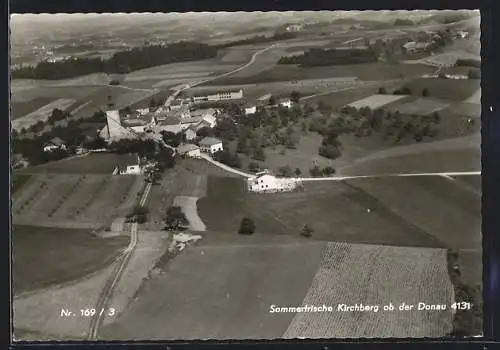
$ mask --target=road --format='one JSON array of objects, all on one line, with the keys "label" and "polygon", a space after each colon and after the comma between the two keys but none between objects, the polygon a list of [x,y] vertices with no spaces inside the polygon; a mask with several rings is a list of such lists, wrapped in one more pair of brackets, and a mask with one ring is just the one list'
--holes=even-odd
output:
[{"label": "road", "polygon": [[[321,181],[339,181],[355,179],[372,178],[397,177],[412,177],[435,176],[449,177],[454,176],[466,176],[481,175],[481,171],[474,171],[470,172],[436,172],[414,173],[399,173],[377,174],[368,175],[348,176],[319,177],[301,178],[292,178],[300,181],[304,182]],[[250,174],[237,169],[235,169],[212,159],[209,155],[205,154],[201,154],[201,158],[226,171],[248,178],[254,177],[254,174]]]},{"label": "road", "polygon": [[184,84],[176,89],[174,89],[174,92],[169,96],[165,102],[164,107],[169,107],[173,100],[177,97],[179,93],[193,87],[227,76],[234,74],[238,72],[247,68],[254,63],[257,57],[258,56],[272,48],[276,47],[279,44],[274,44],[270,46],[258,51],[254,53],[249,61],[245,64],[231,71],[224,73],[218,75],[205,80]]},{"label": "road", "polygon": [[[133,223],[131,227],[130,236],[130,241],[128,247],[124,250],[121,258],[119,258],[119,262],[113,272],[112,277],[108,280],[99,297],[95,307],[96,313],[92,318],[90,323],[90,327],[88,335],[88,340],[96,340],[98,335],[99,330],[102,324],[104,317],[106,317],[108,301],[112,295],[115,288],[122,276],[130,260],[130,258],[137,244],[138,238],[138,223]],[[145,190],[139,203],[141,207],[144,205],[151,190],[152,183],[147,183]]]}]

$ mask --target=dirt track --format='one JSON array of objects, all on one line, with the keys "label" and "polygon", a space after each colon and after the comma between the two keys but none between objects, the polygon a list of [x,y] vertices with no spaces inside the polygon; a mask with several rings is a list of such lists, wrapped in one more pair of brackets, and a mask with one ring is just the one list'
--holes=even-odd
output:
[{"label": "dirt track", "polygon": [[193,231],[206,231],[206,226],[198,215],[196,202],[199,201],[197,197],[179,196],[174,199],[174,206],[180,206],[190,224],[189,229]]}]

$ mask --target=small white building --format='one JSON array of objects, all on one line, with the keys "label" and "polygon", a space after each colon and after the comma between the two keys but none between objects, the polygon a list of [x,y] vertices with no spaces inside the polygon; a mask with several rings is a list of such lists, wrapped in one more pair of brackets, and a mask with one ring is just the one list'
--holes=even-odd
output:
[{"label": "small white building", "polygon": [[137,109],[137,112],[141,115],[145,115],[149,113],[149,107],[147,108]]},{"label": "small white building", "polygon": [[249,106],[244,108],[245,115],[251,115],[256,113],[257,111],[257,106],[253,105],[255,106]]},{"label": "small white building", "polygon": [[292,191],[298,188],[301,183],[299,179],[293,178],[280,178],[273,175],[267,170],[258,173],[253,177],[247,179],[248,191],[253,192],[266,193],[285,192]]},{"label": "small white building", "polygon": [[200,158],[201,156],[201,152],[199,147],[195,145],[191,144],[182,144],[177,147],[177,152],[179,155],[194,158]]},{"label": "small white building", "polygon": [[141,164],[140,157],[136,154],[126,154],[121,156],[119,160],[119,164],[116,165],[113,172],[113,175],[139,175],[143,174],[143,170]]},{"label": "small white building", "polygon": [[290,109],[292,106],[292,101],[289,99],[281,99],[279,102],[279,106]]},{"label": "small white building", "polygon": [[47,142],[44,146],[43,149],[44,152],[51,152],[57,150],[66,150],[67,147],[66,146],[63,140],[57,137],[55,137]]},{"label": "small white building", "polygon": [[210,137],[205,137],[200,141],[199,145],[202,152],[213,154],[219,151],[223,151],[223,145],[222,141],[216,138]]}]

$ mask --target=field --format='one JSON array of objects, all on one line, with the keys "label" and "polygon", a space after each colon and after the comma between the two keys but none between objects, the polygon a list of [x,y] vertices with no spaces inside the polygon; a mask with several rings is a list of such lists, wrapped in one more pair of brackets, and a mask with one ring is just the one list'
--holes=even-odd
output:
[{"label": "field", "polygon": [[54,101],[55,99],[51,97],[39,97],[27,102],[11,102],[11,115],[12,119],[16,119],[24,116]]},{"label": "field", "polygon": [[11,88],[14,93],[28,89],[38,87],[68,87],[83,86],[102,85],[106,85],[109,83],[110,79],[108,75],[104,73],[95,73],[74,78],[57,80],[46,80],[38,79],[40,80],[26,79],[18,79],[12,80]]},{"label": "field", "polygon": [[417,100],[400,105],[397,109],[401,114],[422,116],[426,116],[442,110],[450,106],[450,103],[430,98],[419,98]]},{"label": "field", "polygon": [[[116,262],[76,281],[69,283],[62,287],[57,285],[42,290],[18,297],[13,300],[13,315],[14,335],[17,339],[18,331],[22,335],[35,335],[34,339],[30,337],[29,341],[39,338],[55,341],[66,340],[85,340],[88,333],[91,318],[82,316],[82,311],[95,305],[101,293],[107,282],[116,271]],[[61,317],[62,308],[74,313],[75,317]],[[40,270],[40,264],[29,271],[31,272]],[[91,261],[87,261],[87,265],[92,263]],[[78,256],[78,251],[73,254]],[[71,270],[71,265],[66,268]],[[58,266],[56,262],[52,266]],[[74,255],[71,260],[75,260]],[[102,238],[99,243],[102,244]]]},{"label": "field", "polygon": [[407,97],[403,95],[382,95],[376,94],[360,100],[351,103],[347,106],[353,107],[357,109],[361,109],[362,108],[367,107],[373,110],[374,109],[380,108],[388,104],[392,103],[401,99]]},{"label": "field", "polygon": [[[353,163],[339,169],[342,175],[350,175],[385,174],[393,172],[399,173],[406,172],[444,172],[467,171],[478,171],[481,169],[480,162],[480,151],[481,135],[477,132],[476,134],[436,141],[399,146],[381,150],[375,152],[357,160]],[[434,154],[436,157],[433,162],[432,158]],[[451,157],[446,160],[447,155]]]},{"label": "field", "polygon": [[27,183],[30,180],[31,176],[26,174],[23,175],[17,174],[12,177],[12,186],[11,193],[13,194],[23,187],[23,185]]},{"label": "field", "polygon": [[128,237],[118,237],[103,239],[96,238],[88,230],[48,228],[14,225],[12,230],[13,258],[13,284],[14,294],[17,294],[79,279],[108,265],[128,244]]},{"label": "field", "polygon": [[[312,282],[311,287],[304,300],[302,305],[332,305],[334,309],[333,313],[297,313],[284,335],[284,338],[363,338],[392,337],[396,338],[415,337],[444,337],[452,330],[452,311],[399,311],[398,307],[403,303],[414,306],[423,301],[428,304],[443,304],[450,305],[453,299],[453,289],[448,276],[445,250],[391,247],[385,246],[353,245],[333,243],[326,248],[319,268]],[[346,312],[336,311],[337,304],[353,305],[359,303],[366,305],[385,305],[392,303],[396,309],[392,311],[364,312]]]},{"label": "field", "polygon": [[425,58],[418,60],[412,62],[417,63],[421,63],[426,64],[424,63],[443,65],[453,65],[459,59],[480,59],[480,56],[475,54],[470,53],[463,50],[456,50],[454,51],[450,51]]},{"label": "field", "polygon": [[95,153],[85,156],[65,159],[40,165],[30,167],[19,170],[19,173],[53,173],[76,174],[107,174],[111,175],[117,164],[119,164],[128,159],[128,155],[120,155],[112,153]]},{"label": "field", "polygon": [[479,89],[467,99],[466,102],[471,103],[480,104],[481,102],[481,90],[479,87]]},{"label": "field", "polygon": [[193,62],[175,63],[153,67],[141,70],[135,71],[126,75],[121,79],[123,85],[133,88],[164,88],[190,82],[194,80],[202,80],[207,77],[231,71],[237,67],[235,64],[221,62],[217,60],[203,60]]},{"label": "field", "polygon": [[39,121],[46,122],[53,110],[57,108],[64,111],[73,104],[77,100],[73,99],[68,99],[60,98],[26,115],[20,117],[12,121],[12,127],[17,130],[24,128],[28,128],[33,125]]},{"label": "field", "polygon": [[368,63],[364,64],[330,66],[322,67],[302,68],[295,65],[276,65],[259,73],[252,75],[238,76],[234,75],[211,82],[206,83],[205,85],[215,85],[250,84],[280,81],[290,81],[312,79],[319,79],[349,77],[356,77],[361,80],[381,80],[400,79],[401,77],[410,78],[419,77],[424,74],[432,72],[431,68],[422,65],[402,64],[397,65],[381,63]]},{"label": "field", "polygon": [[159,93],[159,89],[147,89],[141,90],[137,89],[135,90],[131,90],[119,95],[114,102],[115,104],[115,108],[121,109],[138,103],[143,102],[145,106],[149,105],[149,100],[154,96]]},{"label": "field", "polygon": [[[304,192],[269,195],[264,196],[246,193],[244,180],[213,177],[209,177],[207,196],[198,201],[198,213],[210,232],[236,232],[243,216],[252,217],[256,225],[256,235],[262,236],[277,235],[297,235],[304,224],[310,224],[315,230],[312,240],[343,241],[356,243],[434,247],[443,247],[445,243],[412,224],[409,219],[386,205],[380,203],[377,198],[339,182],[318,182],[305,184]],[[428,205],[420,201],[417,205]]]},{"label": "field", "polygon": [[17,224],[70,228],[99,228],[110,224],[116,216],[124,216],[133,205],[142,186],[138,177],[130,176],[62,174],[37,174],[25,185],[21,191],[16,192],[12,206],[13,222]]},{"label": "field", "polygon": [[[164,272],[147,281],[136,299],[117,322],[104,328],[102,340],[127,339],[262,339],[345,336],[350,326],[350,336],[364,335],[368,337],[399,336],[443,336],[451,329],[451,314],[447,312],[393,312],[390,317],[385,313],[345,313],[335,312],[303,314],[270,312],[271,306],[332,305],[336,308],[337,303],[387,303],[392,300],[395,305],[399,302],[415,303],[422,300],[449,304],[452,296],[444,252],[440,250],[305,242],[273,241],[255,243],[255,237],[230,236],[225,239],[231,243],[237,239],[240,244],[211,243],[210,232],[206,238],[168,263]],[[413,333],[408,333],[413,324]]]},{"label": "field", "polygon": [[479,80],[458,80],[446,79],[424,78],[420,78],[412,81],[408,84],[406,84],[411,90],[413,95],[420,95],[425,87],[428,91],[430,97],[454,101],[464,101],[474,94],[480,86]]},{"label": "field", "polygon": [[137,299],[129,307],[117,322],[103,329],[102,340],[127,339],[149,339],[153,340],[166,339],[207,339],[278,338],[283,334],[294,314],[284,314],[278,315],[269,313],[270,304],[300,305],[318,266],[323,248],[322,244],[297,244],[218,246],[203,245],[203,241],[196,247],[188,249],[167,264],[163,273],[153,277],[144,285]]}]

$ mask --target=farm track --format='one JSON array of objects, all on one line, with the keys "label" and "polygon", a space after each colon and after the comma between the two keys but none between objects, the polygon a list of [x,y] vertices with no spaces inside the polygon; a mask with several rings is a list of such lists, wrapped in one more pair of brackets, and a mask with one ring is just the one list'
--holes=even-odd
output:
[{"label": "farm track", "polygon": [[[126,249],[124,255],[114,271],[111,278],[106,283],[101,294],[100,295],[96,304],[95,310],[103,310],[106,306],[115,288],[122,276],[131,258],[131,256],[137,244],[138,224],[134,222],[131,226],[131,237],[129,246]],[[89,340],[96,340],[98,337],[98,333],[100,328],[103,323],[103,314],[98,311],[95,316],[91,319],[88,337]],[[148,183],[138,204],[142,206],[144,205],[151,190],[152,184]]]}]

